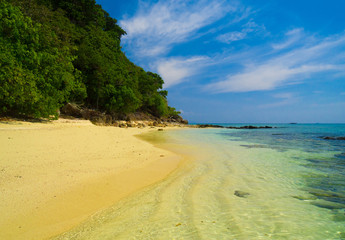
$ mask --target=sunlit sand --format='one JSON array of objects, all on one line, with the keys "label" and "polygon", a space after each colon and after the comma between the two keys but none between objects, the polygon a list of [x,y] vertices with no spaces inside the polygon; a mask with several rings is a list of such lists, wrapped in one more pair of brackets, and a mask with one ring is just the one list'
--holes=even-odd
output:
[{"label": "sunlit sand", "polygon": [[59,120],[52,123],[0,122],[0,230],[0,239],[26,239],[45,239],[62,233],[72,228],[93,214],[112,205],[124,197],[140,189],[164,178],[177,167],[180,161],[180,157],[137,138],[135,135],[151,131],[157,131],[157,129],[140,129],[136,128],[126,129],[111,127],[100,127],[92,125],[89,121],[79,120]]}]

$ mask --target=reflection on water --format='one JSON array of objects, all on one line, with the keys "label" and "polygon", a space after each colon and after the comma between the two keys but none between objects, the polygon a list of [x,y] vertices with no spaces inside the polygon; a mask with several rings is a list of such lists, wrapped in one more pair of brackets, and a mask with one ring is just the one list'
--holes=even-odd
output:
[{"label": "reflection on water", "polygon": [[343,144],[325,142],[310,133],[291,133],[287,130],[277,129],[267,132],[220,129],[188,129],[188,130],[160,132],[146,136],[146,140],[159,143],[161,147],[170,148],[180,153],[192,155],[195,159],[186,163],[164,180],[137,193],[93,217],[85,223],[56,239],[321,239],[345,239],[344,172]]}]

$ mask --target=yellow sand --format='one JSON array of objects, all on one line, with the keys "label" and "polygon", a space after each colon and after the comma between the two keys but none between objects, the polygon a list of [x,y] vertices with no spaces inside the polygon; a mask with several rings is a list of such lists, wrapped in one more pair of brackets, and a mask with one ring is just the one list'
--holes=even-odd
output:
[{"label": "yellow sand", "polygon": [[118,200],[144,187],[161,180],[177,167],[180,161],[179,157],[167,151],[156,148],[150,144],[135,137],[135,135],[158,129],[149,129],[105,127],[95,126],[85,120],[59,120],[52,123],[0,122],[0,239],[31,240],[47,239],[70,229],[91,215],[114,204]]}]

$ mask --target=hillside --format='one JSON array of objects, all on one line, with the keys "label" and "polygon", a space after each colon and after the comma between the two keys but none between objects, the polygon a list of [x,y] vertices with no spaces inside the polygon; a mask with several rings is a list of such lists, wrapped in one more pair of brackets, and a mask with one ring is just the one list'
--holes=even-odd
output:
[{"label": "hillside", "polygon": [[156,118],[174,118],[181,119],[178,112],[167,104],[167,91],[161,89],[164,81],[158,74],[146,71],[129,61],[121,49],[120,42],[122,37],[126,33],[108,13],[93,0],[5,0],[0,2],[0,116],[19,116],[39,118],[46,118],[53,115],[58,118],[59,109],[67,103],[73,102],[83,108],[92,109],[108,114],[120,119],[125,118],[128,114],[139,113]]}]

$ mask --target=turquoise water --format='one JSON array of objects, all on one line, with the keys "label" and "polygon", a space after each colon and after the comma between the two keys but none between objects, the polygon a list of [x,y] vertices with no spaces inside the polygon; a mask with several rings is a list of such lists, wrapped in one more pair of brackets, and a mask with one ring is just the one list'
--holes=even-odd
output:
[{"label": "turquoise water", "polygon": [[320,137],[327,136],[345,136],[345,125],[303,124],[276,124],[274,129],[241,130],[233,129],[191,129],[172,131],[155,132],[145,137],[151,141],[161,143],[159,146],[187,156],[187,161],[167,178],[127,198],[110,208],[96,215],[78,227],[56,239],[321,239],[345,239],[345,141],[337,140],[325,140]]}]

